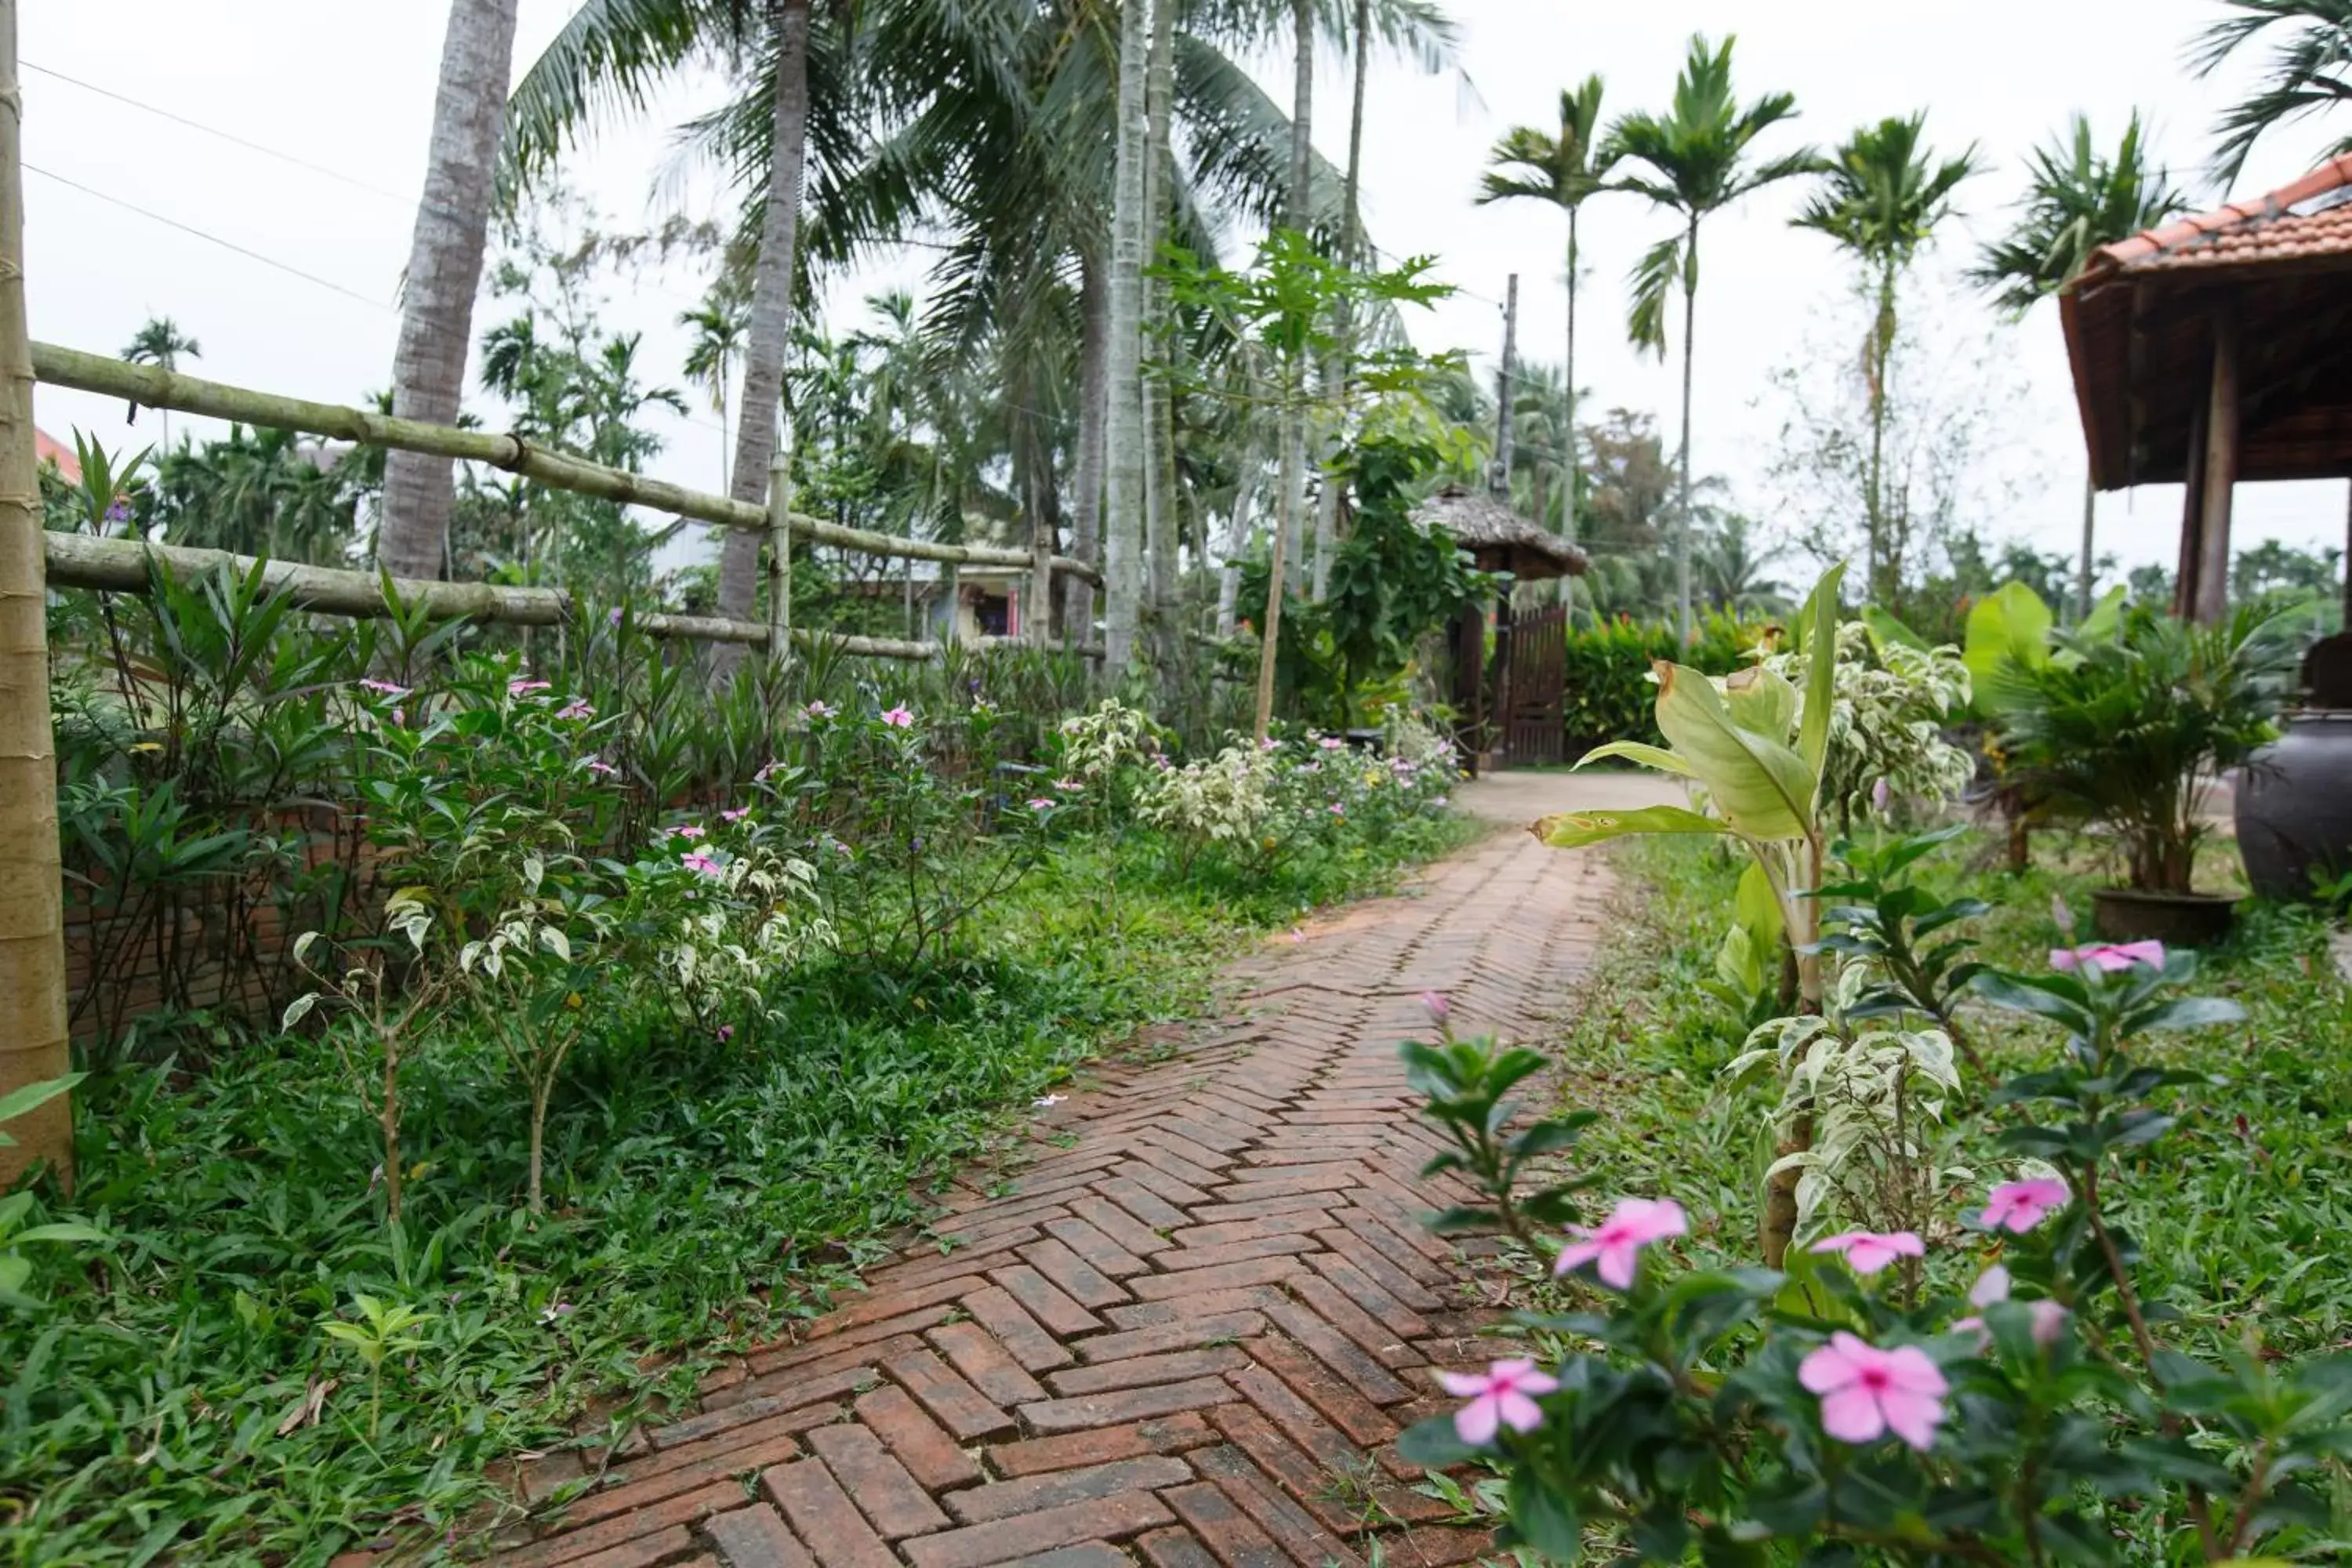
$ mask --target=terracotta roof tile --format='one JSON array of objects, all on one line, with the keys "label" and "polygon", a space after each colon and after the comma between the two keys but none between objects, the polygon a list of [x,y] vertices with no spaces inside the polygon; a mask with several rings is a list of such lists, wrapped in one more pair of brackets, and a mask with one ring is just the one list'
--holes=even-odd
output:
[{"label": "terracotta roof tile", "polygon": [[2181,217],[2098,250],[2079,282],[2097,281],[2116,274],[2231,267],[2264,262],[2340,257],[2352,258],[2352,153],[2331,161],[2281,189],[2208,213]]}]

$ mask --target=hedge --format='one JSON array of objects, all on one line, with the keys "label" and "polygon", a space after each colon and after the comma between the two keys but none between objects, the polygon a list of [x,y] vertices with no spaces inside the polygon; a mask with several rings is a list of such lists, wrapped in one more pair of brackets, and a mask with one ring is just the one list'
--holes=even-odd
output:
[{"label": "hedge", "polygon": [[1765,633],[1766,623],[1741,624],[1717,611],[1699,622],[1696,644],[1685,650],[1674,626],[1664,623],[1637,623],[1625,616],[1594,626],[1570,626],[1566,634],[1564,717],[1567,754],[1571,762],[1599,745],[1619,739],[1663,744],[1653,717],[1656,689],[1650,676],[1653,660],[1670,659],[1712,674],[1728,674],[1745,662],[1741,655]]}]

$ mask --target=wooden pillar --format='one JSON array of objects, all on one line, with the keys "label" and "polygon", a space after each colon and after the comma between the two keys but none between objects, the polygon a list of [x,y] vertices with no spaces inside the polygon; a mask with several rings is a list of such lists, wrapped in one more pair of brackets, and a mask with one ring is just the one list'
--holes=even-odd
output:
[{"label": "wooden pillar", "polygon": [[771,663],[781,669],[791,658],[791,542],[790,513],[792,492],[790,471],[791,426],[788,418],[781,424],[772,458],[768,494],[768,601],[769,656]]},{"label": "wooden pillar", "polygon": [[[69,1074],[57,784],[46,639],[46,563],[33,426],[33,374],[24,278],[21,88],[17,70],[17,0],[0,0],[0,1098]],[[5,1127],[13,1143],[0,1149],[0,1185],[5,1185],[32,1164],[45,1162],[68,1184],[72,1177],[71,1120],[68,1100],[60,1094]]]},{"label": "wooden pillar", "polygon": [[1475,602],[1465,605],[1456,617],[1454,628],[1454,701],[1456,711],[1456,737],[1465,769],[1475,776],[1485,725],[1485,609]]},{"label": "wooden pillar", "polygon": [[2177,618],[2189,619],[2195,611],[2199,563],[2200,557],[2208,405],[2210,398],[2200,398],[2193,402],[2187,447],[2180,529],[2172,612]]},{"label": "wooden pillar", "polygon": [[2239,465],[2241,427],[2239,340],[2234,317],[2225,305],[2213,317],[2213,357],[2207,411],[2199,556],[2193,616],[2201,623],[2218,623],[2227,615],[2230,574],[2231,505]]}]

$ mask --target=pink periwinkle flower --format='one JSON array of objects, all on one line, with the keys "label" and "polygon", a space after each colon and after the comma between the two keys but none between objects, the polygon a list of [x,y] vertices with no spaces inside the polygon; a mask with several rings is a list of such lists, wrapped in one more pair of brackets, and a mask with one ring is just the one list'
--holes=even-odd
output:
[{"label": "pink periwinkle flower", "polygon": [[574,721],[589,721],[595,717],[595,709],[583,700],[575,699],[558,710],[553,716],[559,720]]},{"label": "pink periwinkle flower", "polygon": [[1072,778],[1062,777],[1053,780],[1053,788],[1068,794],[1080,791],[1085,787],[1081,781]]},{"label": "pink periwinkle flower", "polygon": [[1447,1393],[1470,1401],[1454,1414],[1455,1432],[1465,1444],[1483,1445],[1491,1441],[1501,1426],[1524,1434],[1540,1426],[1543,1415],[1533,1397],[1558,1390],[1557,1379],[1536,1370],[1532,1359],[1495,1361],[1485,1373],[1464,1373],[1440,1371],[1436,1375]]},{"label": "pink periwinkle flower", "polygon": [[1027,804],[1029,808],[1034,811],[1047,811],[1055,808],[1057,803],[1048,797],[1035,797],[1029,800]]},{"label": "pink periwinkle flower", "polygon": [[1321,749],[1328,751],[1336,751],[1343,748],[1346,743],[1341,738],[1334,736],[1324,736],[1319,739],[1318,744]]},{"label": "pink periwinkle flower", "polygon": [[740,821],[750,814],[751,808],[748,806],[723,809],[719,814],[722,820],[730,824]]},{"label": "pink periwinkle flower", "polygon": [[909,710],[901,705],[893,707],[882,715],[883,722],[887,726],[899,729],[910,729],[914,721],[914,716]]},{"label": "pink periwinkle flower", "polygon": [[624,617],[624,609],[620,607],[614,607],[608,611],[608,624],[614,626],[620,625]]},{"label": "pink periwinkle flower", "polygon": [[676,826],[671,830],[674,836],[689,840],[698,839],[706,837],[707,830],[701,826],[695,824],[685,824]]},{"label": "pink periwinkle flower", "polygon": [[1876,1274],[1902,1257],[1918,1258],[1924,1256],[1924,1245],[1917,1234],[1908,1231],[1884,1234],[1863,1231],[1852,1231],[1822,1238],[1811,1244],[1808,1250],[1816,1255],[1839,1255],[1852,1272],[1865,1277]]},{"label": "pink periwinkle flower", "polygon": [[1987,1230],[2004,1230],[2021,1235],[2036,1227],[2049,1213],[2065,1205],[2070,1196],[2066,1183],[2055,1178],[2033,1178],[1996,1184],[1990,1192],[1988,1204],[1979,1219]]},{"label": "pink periwinkle flower", "polygon": [[1871,795],[1872,804],[1874,810],[1882,815],[1885,814],[1891,805],[1892,796],[1890,782],[1882,775],[1874,784]]},{"label": "pink periwinkle flower", "polygon": [[732,1025],[720,1025],[716,1031],[717,1039],[722,1044],[731,1041],[736,1031]]},{"label": "pink periwinkle flower", "polygon": [[753,783],[766,783],[786,765],[780,760],[772,760],[757,771],[753,777]]},{"label": "pink periwinkle flower", "polygon": [[1589,1262],[1596,1262],[1596,1273],[1603,1283],[1620,1290],[1630,1289],[1634,1278],[1640,1250],[1648,1244],[1688,1232],[1685,1210],[1672,1199],[1627,1198],[1620,1201],[1607,1220],[1596,1228],[1571,1227],[1569,1235],[1578,1238],[1563,1249],[1555,1267],[1556,1275],[1564,1275]]},{"label": "pink periwinkle flower", "polygon": [[592,757],[583,760],[583,765],[592,773],[601,776],[617,776],[620,770],[600,758]]},{"label": "pink periwinkle flower", "polygon": [[1281,742],[1274,737],[1266,737],[1259,742],[1259,749],[1264,752],[1272,752],[1279,749]]},{"label": "pink periwinkle flower", "polygon": [[510,698],[518,698],[551,689],[551,682],[518,678],[509,681],[508,690]]},{"label": "pink periwinkle flower", "polygon": [[[2063,1303],[2042,1298],[2025,1303],[2031,1315],[2030,1334],[2036,1344],[2046,1348],[2056,1344],[2063,1335],[2067,1311]],[[2011,1281],[2008,1269],[1996,1264],[1987,1268],[1968,1295],[1971,1304],[1982,1309],[2010,1299]],[[1956,1321],[1952,1326],[1956,1331],[1986,1332],[1981,1316],[1972,1315]]]},{"label": "pink periwinkle flower", "polygon": [[685,868],[705,876],[717,877],[722,869],[719,862],[707,854],[695,850],[681,857],[681,863]]},{"label": "pink periwinkle flower", "polygon": [[821,700],[814,700],[808,704],[806,710],[808,716],[814,719],[824,719],[833,717],[836,714],[837,710]]},{"label": "pink periwinkle flower", "polygon": [[1450,1001],[1444,994],[1433,991],[1422,992],[1419,999],[1434,1022],[1443,1025],[1447,1022],[1450,1015]]},{"label": "pink periwinkle flower", "polygon": [[1340,802],[1334,801],[1328,805],[1327,810],[1335,816],[1344,818],[1346,813],[1343,805]]},{"label": "pink periwinkle flower", "polygon": [[1801,1362],[1798,1379],[1807,1390],[1821,1396],[1822,1429],[1833,1438],[1854,1446],[1874,1442],[1889,1430],[1915,1450],[1925,1452],[1933,1447],[1936,1428],[1948,1415],[1941,1397],[1949,1390],[1945,1377],[1926,1352],[1914,1345],[1878,1350],[1847,1331],[1839,1331]]},{"label": "pink periwinkle flower", "polygon": [[2166,951],[2161,941],[2146,940],[2122,944],[2091,944],[2071,949],[2053,949],[2049,956],[2053,968],[2063,971],[2094,969],[2105,973],[2125,972],[2140,963],[2160,970],[2166,963]]},{"label": "pink periwinkle flower", "polygon": [[394,683],[371,678],[361,679],[358,684],[363,689],[373,693],[393,697],[404,697],[408,694],[409,689]]},{"label": "pink periwinkle flower", "polygon": [[1449,804],[1449,796],[1441,795],[1433,798],[1431,803],[1433,807],[1443,808]]},{"label": "pink periwinkle flower", "polygon": [[404,708],[395,707],[392,712],[392,721],[395,726],[404,725],[405,721]]}]

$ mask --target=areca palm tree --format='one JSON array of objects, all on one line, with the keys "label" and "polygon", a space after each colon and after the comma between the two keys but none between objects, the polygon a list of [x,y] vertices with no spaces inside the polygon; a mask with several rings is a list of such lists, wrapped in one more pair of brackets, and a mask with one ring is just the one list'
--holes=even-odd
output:
[{"label": "areca palm tree", "polygon": [[[502,126],[501,108],[509,75],[518,0],[451,0],[423,193],[418,207],[405,278],[405,294],[394,370],[394,412],[400,417],[445,424],[455,423],[461,403],[475,299],[479,287]],[[453,498],[452,459],[404,451],[388,452],[376,559],[395,575],[430,578],[441,575]]]},{"label": "areca palm tree", "polygon": [[[1567,216],[1566,287],[1565,429],[1576,429],[1575,372],[1580,212],[1584,202],[1607,187],[1610,162],[1597,139],[1604,83],[1597,74],[1560,94],[1559,130],[1549,134],[1536,127],[1517,127],[1505,133],[1492,151],[1477,200],[1483,205],[1501,200],[1526,199],[1543,201],[1562,210]],[[1566,454],[1567,475],[1562,534],[1572,541],[1577,535],[1575,454]]]},{"label": "areca palm tree", "polygon": [[[2271,127],[2352,107],[2352,0],[2224,0],[2229,15],[2208,26],[2190,47],[2191,61],[2200,75],[2208,75],[2257,40],[2276,39],[2261,81],[2246,98],[2226,110],[2217,124],[2213,173],[2222,184],[2235,181],[2259,138]],[[2346,135],[2326,148],[2329,157],[2352,152],[2352,135]]]},{"label": "areca palm tree", "polygon": [[701,305],[678,314],[677,323],[691,330],[694,335],[682,368],[688,380],[707,392],[722,427],[721,490],[729,489],[730,463],[723,443],[729,431],[728,396],[733,366],[742,346],[747,328],[747,300],[730,275],[713,286]]},{"label": "areca palm tree", "polygon": [[1678,624],[1686,641],[1693,634],[1691,584],[1692,397],[1696,294],[1699,279],[1699,242],[1702,221],[1764,186],[1817,170],[1820,159],[1806,148],[1760,163],[1751,162],[1752,144],[1765,132],[1797,113],[1793,95],[1777,91],[1743,104],[1735,94],[1731,75],[1732,37],[1717,46],[1694,36],[1667,113],[1629,113],[1612,126],[1602,155],[1611,165],[1633,163],[1644,170],[1609,182],[1679,215],[1681,230],[1650,247],[1634,268],[1628,333],[1636,345],[1664,356],[1668,303],[1678,288],[1684,303],[1682,426],[1675,547]]},{"label": "areca palm tree", "polygon": [[[2185,207],[2186,198],[2151,161],[2136,111],[2112,157],[2098,151],[2087,117],[2075,114],[2067,132],[2029,155],[2029,184],[2017,221],[2005,236],[1983,247],[1969,278],[1994,294],[1996,303],[2015,320],[2042,300],[2057,293],[2081,273],[2097,249],[2158,225]],[[2095,571],[2095,484],[2086,473],[2078,586],[2078,614],[2088,615]]]},{"label": "areca palm tree", "polygon": [[[153,364],[168,374],[176,370],[182,358],[201,358],[202,351],[197,341],[182,333],[170,317],[150,317],[119,356],[128,363]],[[162,447],[166,454],[170,453],[169,409],[158,409],[162,418]],[[140,405],[134,400],[127,406],[126,424],[135,417]]]},{"label": "areca palm tree", "polygon": [[1863,349],[1871,426],[1871,445],[1865,480],[1867,584],[1881,603],[1893,603],[1900,561],[1895,541],[1889,539],[1884,495],[1884,456],[1890,364],[1897,331],[1897,297],[1902,276],[1938,224],[1950,216],[1953,189],[1977,171],[1975,149],[1938,162],[1922,145],[1925,113],[1892,118],[1858,129],[1828,162],[1815,195],[1793,223],[1828,236],[1862,264],[1874,289],[1874,308]]}]

